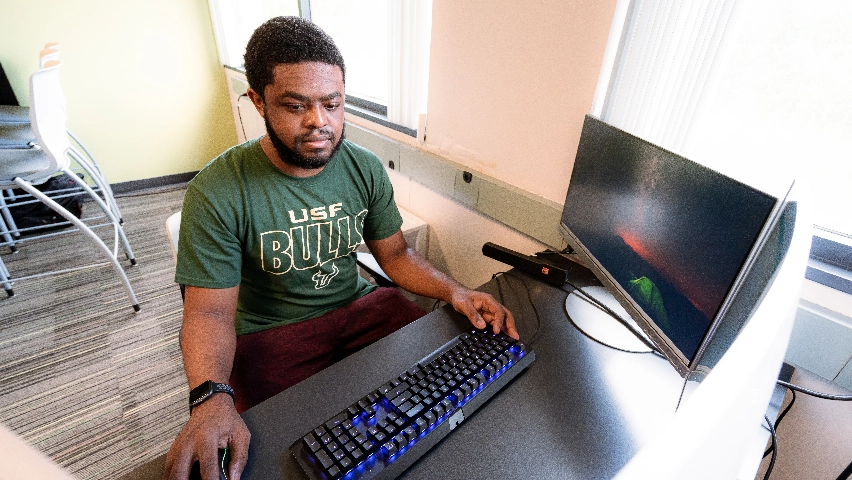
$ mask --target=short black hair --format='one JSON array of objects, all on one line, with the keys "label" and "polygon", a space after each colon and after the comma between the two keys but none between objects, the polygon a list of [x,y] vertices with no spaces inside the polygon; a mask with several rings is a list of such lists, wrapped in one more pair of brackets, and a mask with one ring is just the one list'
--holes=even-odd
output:
[{"label": "short black hair", "polygon": [[340,67],[345,81],[345,67],[342,55],[330,36],[310,21],[299,17],[289,16],[280,16],[268,20],[256,29],[249,40],[244,57],[246,74],[249,86],[263,98],[265,87],[273,82],[273,69],[280,64],[291,64],[303,62],[320,62]]}]

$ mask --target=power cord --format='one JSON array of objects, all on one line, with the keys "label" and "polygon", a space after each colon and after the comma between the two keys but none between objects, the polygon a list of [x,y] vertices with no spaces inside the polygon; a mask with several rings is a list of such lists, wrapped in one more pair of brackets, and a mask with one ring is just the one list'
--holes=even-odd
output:
[{"label": "power cord", "polygon": [[768,480],[771,474],[776,460],[777,454],[777,437],[775,428],[766,415],[763,419],[766,421],[767,425],[766,429],[770,432],[772,444],[770,448],[772,452],[772,456],[768,467],[762,480]]},{"label": "power cord", "polygon": [[[785,408],[779,416],[774,424],[774,427],[777,432],[778,427],[783,419],[790,410],[795,402],[796,398],[796,391],[791,389],[792,398],[789,404]],[[768,455],[773,452],[774,447],[772,446],[764,452],[763,457],[764,459]]]},{"label": "power cord", "polygon": [[838,477],[836,480],[848,480],[851,476],[852,478],[852,463],[850,463]]},{"label": "power cord", "polygon": [[593,341],[609,348],[627,353],[645,354],[650,353],[662,358],[665,358],[659,350],[640,332],[633,326],[600,301],[582,290],[578,287],[569,281],[565,282],[574,289],[574,293],[582,296],[620,323],[632,333],[647,347],[651,350],[650,352],[626,350],[608,344],[593,337],[582,329],[575,323],[566,309],[565,312],[566,316],[573,326],[585,336]]},{"label": "power cord", "polygon": [[[797,391],[801,393],[823,399],[838,401],[852,401],[852,395],[841,395],[829,394],[808,389],[782,380],[778,380],[777,384],[789,389],[793,396],[792,400],[781,414],[773,426],[769,421],[767,417],[764,417],[769,425],[769,430],[772,436],[772,443],[769,449],[764,452],[764,459],[771,451],[772,455],[770,464],[764,477],[764,480],[768,479],[774,465],[777,454],[777,439],[775,430],[792,406],[795,401]],[[850,463],[838,477],[837,480],[848,480],[852,475],[852,463]]]},{"label": "power cord", "polygon": [[816,397],[829,400],[842,401],[852,401],[852,395],[836,395],[813,391],[797,385],[789,383],[784,381],[778,380],[776,383],[787,388],[791,390],[798,391],[805,394]]}]

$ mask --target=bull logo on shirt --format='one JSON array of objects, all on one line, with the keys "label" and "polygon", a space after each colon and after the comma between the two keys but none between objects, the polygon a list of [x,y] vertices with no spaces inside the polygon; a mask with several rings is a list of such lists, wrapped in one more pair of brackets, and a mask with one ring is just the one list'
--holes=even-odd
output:
[{"label": "bull logo on shirt", "polygon": [[312,279],[315,283],[315,289],[319,290],[329,285],[331,281],[339,272],[338,268],[332,262],[332,273],[325,274],[319,271],[312,276]]},{"label": "bull logo on shirt", "polygon": [[363,223],[367,213],[366,209],[355,215],[341,216],[342,204],[337,203],[329,206],[309,209],[291,210],[287,213],[292,225],[289,230],[268,231],[261,234],[261,266],[263,271],[277,275],[287,274],[291,269],[300,270],[318,269],[317,273],[312,277],[317,284],[316,288],[325,288],[339,271],[333,264],[330,272],[323,265],[350,254],[355,251],[362,241]]}]

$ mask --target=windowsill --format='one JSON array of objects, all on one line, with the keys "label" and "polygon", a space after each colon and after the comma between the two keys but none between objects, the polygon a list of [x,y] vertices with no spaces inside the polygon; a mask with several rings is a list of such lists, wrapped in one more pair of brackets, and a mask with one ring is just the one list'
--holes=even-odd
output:
[{"label": "windowsill", "polygon": [[416,138],[417,136],[417,131],[413,129],[390,122],[386,117],[349,103],[345,103],[345,111],[351,114],[365,119],[409,136]]},{"label": "windowsill", "polygon": [[810,256],[806,273],[807,279],[833,289],[852,295],[852,239],[830,232],[818,228],[813,238]]}]

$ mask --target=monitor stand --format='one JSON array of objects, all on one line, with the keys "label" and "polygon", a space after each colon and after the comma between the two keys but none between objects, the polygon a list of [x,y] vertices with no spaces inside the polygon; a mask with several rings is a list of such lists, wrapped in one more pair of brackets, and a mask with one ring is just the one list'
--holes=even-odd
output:
[{"label": "monitor stand", "polygon": [[[569,294],[565,302],[565,310],[577,327],[595,340],[616,348],[633,352],[647,353],[652,351],[626,327],[608,313],[593,303],[584,296],[575,291]],[[636,330],[641,332],[638,326],[605,287],[599,286],[590,286],[579,289],[584,293],[602,303],[628,323],[632,324]]]}]

